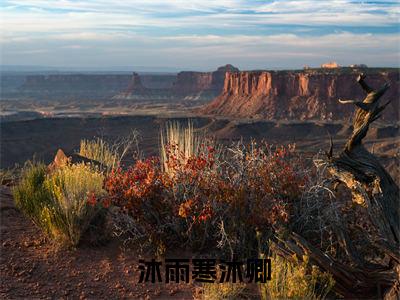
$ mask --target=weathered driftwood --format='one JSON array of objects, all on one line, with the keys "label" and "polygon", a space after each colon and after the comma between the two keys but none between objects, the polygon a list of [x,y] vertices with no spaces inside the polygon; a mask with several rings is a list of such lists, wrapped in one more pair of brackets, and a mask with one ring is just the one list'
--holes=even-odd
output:
[{"label": "weathered driftwood", "polygon": [[355,297],[379,295],[387,299],[398,299],[400,283],[399,273],[400,255],[400,214],[399,189],[391,177],[382,166],[376,157],[365,149],[362,142],[368,131],[370,124],[379,118],[389,102],[381,106],[379,100],[389,87],[388,83],[375,91],[364,82],[365,76],[361,74],[357,80],[367,94],[366,98],[362,101],[348,100],[338,100],[343,104],[354,104],[356,108],[353,123],[353,131],[344,148],[338,157],[334,157],[332,153],[332,142],[330,151],[326,153],[328,157],[328,169],[331,175],[339,182],[343,183],[351,191],[354,202],[364,207],[371,221],[377,232],[376,237],[366,234],[365,238],[371,246],[372,244],[389,258],[390,262],[385,265],[378,265],[366,262],[357,252],[345,229],[340,226],[336,226],[336,236],[352,264],[351,266],[341,263],[315,247],[300,235],[294,232],[284,241],[276,239],[274,245],[276,251],[287,257],[293,254],[300,256],[307,254],[313,262],[331,273],[336,281],[336,291],[346,297]]},{"label": "weathered driftwood", "polygon": [[353,123],[353,133],[347,142],[343,151],[337,159],[331,158],[332,162],[330,169],[331,174],[346,185],[352,192],[353,198],[357,203],[365,205],[370,215],[372,221],[380,232],[382,238],[391,244],[399,246],[400,236],[400,222],[399,189],[391,177],[381,165],[376,157],[365,149],[362,143],[363,138],[366,136],[370,124],[379,118],[382,112],[390,101],[380,107],[379,100],[389,87],[388,83],[376,91],[369,87],[364,80],[365,76],[360,75],[358,80],[361,85],[368,94],[364,101],[355,103],[362,103],[357,108]]}]

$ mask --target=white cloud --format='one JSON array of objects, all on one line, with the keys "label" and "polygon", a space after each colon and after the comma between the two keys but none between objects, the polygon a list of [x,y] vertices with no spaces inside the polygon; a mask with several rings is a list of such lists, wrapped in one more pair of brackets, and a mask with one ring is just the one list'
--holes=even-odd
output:
[{"label": "white cloud", "polygon": [[[3,29],[1,35],[2,57],[8,64],[26,63],[29,58],[41,64],[63,65],[76,63],[87,64],[106,61],[104,57],[112,60],[109,64],[140,64],[185,65],[202,66],[237,61],[243,65],[256,66],[258,62],[286,66],[319,63],[326,59],[335,59],[344,64],[356,59],[372,65],[399,65],[399,34],[393,33],[393,26],[399,25],[400,13],[400,3],[396,2],[388,5],[386,1],[362,2],[339,0],[325,1],[315,0],[261,1],[227,0],[117,0],[76,1],[68,0],[52,1],[48,0],[6,0],[0,12]],[[339,31],[333,34],[322,30],[316,35],[312,31],[324,26],[347,26],[345,30],[376,27],[380,29],[380,34],[375,32],[359,34]],[[268,28],[281,27],[279,34],[269,33]],[[390,25],[392,29],[391,34],[383,33]],[[305,28],[296,25],[310,26]]]},{"label": "white cloud", "polygon": [[[266,3],[260,2],[233,1],[229,0],[220,1],[210,0],[128,0],[106,1],[102,0],[92,1],[82,1],[8,0],[9,5],[0,11],[0,15],[9,32],[14,33],[42,33],[62,31],[67,32],[76,32],[80,30],[110,30],[133,29],[137,27],[150,26],[165,30],[169,28],[197,28],[201,26],[207,28],[231,27],[236,28],[246,26],[279,24],[316,25],[383,26],[390,24],[398,24],[400,16],[400,4],[386,5],[377,3],[373,4],[357,3],[350,1],[335,0],[331,1],[274,1]],[[29,7],[29,10],[17,8],[18,6]],[[381,11],[384,13],[376,13],[376,9]]]},{"label": "white cloud", "polygon": [[[223,36],[219,35],[185,35],[165,37],[152,37],[130,34],[115,36],[112,43],[102,39],[96,40],[94,36],[88,39],[82,33],[82,39],[77,42],[63,36],[49,42],[45,40],[26,40],[17,47],[15,43],[7,44],[5,57],[9,60],[23,62],[27,57],[23,56],[28,50],[34,53],[39,50],[38,54],[31,56],[42,64],[61,65],[89,65],[95,60],[112,65],[138,65],[159,66],[204,68],[211,68],[227,63],[240,64],[241,68],[286,67],[301,67],[306,64],[311,65],[317,65],[329,60],[335,60],[344,65],[355,63],[365,63],[372,66],[389,66],[400,60],[399,48],[400,42],[400,36],[396,34],[385,35],[343,33],[306,37],[293,34],[265,35],[250,36],[242,35]],[[48,46],[48,52],[44,56],[39,55],[44,43]]]},{"label": "white cloud", "polygon": [[73,44],[75,45],[68,45],[62,46],[62,48],[69,49],[76,49],[78,50],[83,49],[87,49],[91,47],[87,46],[79,45]]}]

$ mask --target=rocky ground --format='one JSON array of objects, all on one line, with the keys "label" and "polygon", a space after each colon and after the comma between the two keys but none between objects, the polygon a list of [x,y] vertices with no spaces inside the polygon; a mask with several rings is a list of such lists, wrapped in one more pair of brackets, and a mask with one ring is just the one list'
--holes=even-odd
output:
[{"label": "rocky ground", "polygon": [[9,188],[2,186],[0,191],[1,241],[0,276],[1,280],[0,289],[0,299],[48,298],[93,299],[114,299],[118,298],[129,299],[193,299],[199,292],[199,288],[188,284],[138,284],[140,272],[137,270],[139,257],[133,250],[124,250],[115,242],[111,242],[104,246],[83,246],[76,250],[61,250],[50,244],[36,227],[16,209]]}]

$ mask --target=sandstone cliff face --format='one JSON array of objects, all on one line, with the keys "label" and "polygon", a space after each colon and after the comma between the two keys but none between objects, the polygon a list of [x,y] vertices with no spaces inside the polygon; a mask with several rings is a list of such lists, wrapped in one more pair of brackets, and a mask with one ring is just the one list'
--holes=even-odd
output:
[{"label": "sandstone cliff face", "polygon": [[[363,100],[366,95],[356,81],[357,72],[343,72],[327,73],[322,71],[314,72],[298,72],[282,71],[278,72],[260,71],[240,72],[226,73],[223,90],[218,97],[201,109],[203,113],[246,118],[279,119],[288,119],[305,120],[309,119],[334,120],[349,118],[354,111],[354,106],[338,104],[338,98]],[[383,101],[392,100],[391,109],[386,109],[383,119],[390,120],[399,120],[399,72],[395,70],[379,71],[368,73],[367,81],[372,88],[377,88],[387,81],[391,83],[391,87],[385,96]]]},{"label": "sandstone cliff face", "polygon": [[227,64],[227,65],[220,67],[214,72],[212,74],[212,80],[211,84],[212,88],[220,93],[224,85],[225,80],[225,76],[227,72],[231,73],[235,72],[239,72],[239,69],[230,64]]}]

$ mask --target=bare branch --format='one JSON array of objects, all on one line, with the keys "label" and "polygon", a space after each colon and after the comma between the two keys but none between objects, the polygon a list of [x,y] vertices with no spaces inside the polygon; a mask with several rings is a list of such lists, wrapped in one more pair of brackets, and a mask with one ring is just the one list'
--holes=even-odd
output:
[{"label": "bare branch", "polygon": [[360,73],[357,79],[357,81],[361,86],[365,92],[369,94],[369,93],[373,92],[373,89],[366,84],[364,80],[366,77],[366,75],[362,73]]}]

